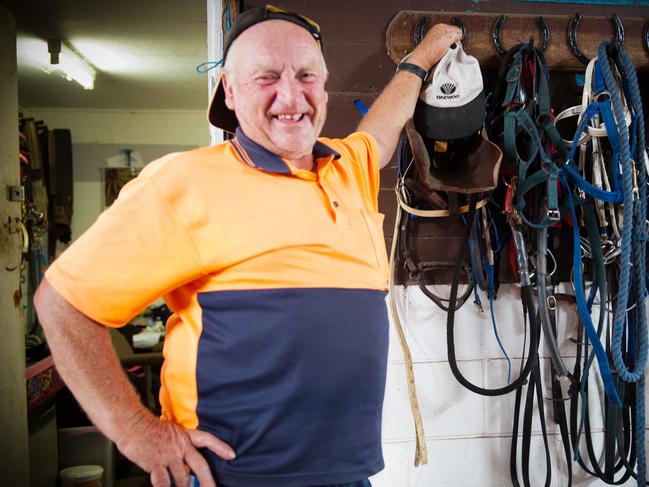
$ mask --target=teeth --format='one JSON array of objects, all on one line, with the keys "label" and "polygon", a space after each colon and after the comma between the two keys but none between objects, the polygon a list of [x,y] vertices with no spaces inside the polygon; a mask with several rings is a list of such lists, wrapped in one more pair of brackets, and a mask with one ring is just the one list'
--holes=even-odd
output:
[{"label": "teeth", "polygon": [[280,114],[276,115],[277,119],[282,120],[287,120],[298,121],[302,118],[302,114]]}]

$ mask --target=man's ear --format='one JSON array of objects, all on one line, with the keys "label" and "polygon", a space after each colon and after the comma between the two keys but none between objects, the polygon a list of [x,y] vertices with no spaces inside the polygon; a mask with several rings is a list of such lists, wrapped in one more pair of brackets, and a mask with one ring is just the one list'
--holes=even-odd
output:
[{"label": "man's ear", "polygon": [[221,83],[223,84],[223,88],[225,96],[225,103],[228,109],[234,111],[234,98],[232,84],[228,81],[227,77],[226,72],[223,72],[221,76]]}]

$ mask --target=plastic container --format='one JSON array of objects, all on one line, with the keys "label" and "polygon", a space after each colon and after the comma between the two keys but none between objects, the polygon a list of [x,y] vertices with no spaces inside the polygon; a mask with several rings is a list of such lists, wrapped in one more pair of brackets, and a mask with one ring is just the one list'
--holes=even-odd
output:
[{"label": "plastic container", "polygon": [[61,487],[103,487],[103,468],[98,465],[80,465],[76,466],[70,467],[64,469],[59,472],[59,477],[61,481]]}]

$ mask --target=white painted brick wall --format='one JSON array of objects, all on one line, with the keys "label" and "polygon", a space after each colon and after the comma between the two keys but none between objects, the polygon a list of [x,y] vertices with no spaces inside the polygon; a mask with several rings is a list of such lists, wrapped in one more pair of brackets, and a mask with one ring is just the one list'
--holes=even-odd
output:
[{"label": "white painted brick wall", "polygon": [[[426,466],[414,467],[415,435],[409,401],[404,361],[396,332],[391,322],[389,358],[383,420],[383,444],[386,468],[371,479],[373,487],[486,487],[511,485],[509,474],[509,461],[514,400],[514,393],[498,397],[485,397],[474,394],[461,386],[453,376],[447,361],[446,336],[446,314],[433,303],[416,287],[398,287],[395,291],[400,314],[413,358],[418,397],[423,419],[429,462]],[[482,303],[485,310],[482,314],[471,299],[457,312],[455,322],[456,352],[460,369],[467,379],[482,387],[496,388],[506,384],[507,364],[495,340],[486,299]],[[518,287],[511,285],[502,285],[495,303],[498,329],[502,343],[512,360],[512,379],[518,374],[524,337],[523,318]],[[567,486],[567,472],[559,430],[552,420],[552,404],[547,400],[545,404],[546,422],[550,437],[552,464],[552,487]],[[575,347],[569,339],[576,336],[575,310],[563,304],[558,321],[560,348],[569,368],[574,364]],[[534,419],[533,428],[531,475],[533,485],[543,485],[545,478],[545,457],[538,418]],[[573,483],[574,487],[603,486],[603,482],[588,475],[574,462]],[[550,396],[549,357],[544,342],[540,344],[545,395]],[[593,431],[601,432],[602,424],[601,408],[592,394],[591,401],[591,418]],[[598,374],[592,373],[590,387],[601,389]],[[440,295],[448,295],[448,287],[438,286]],[[637,484],[632,480],[621,485],[630,486]],[[596,445],[602,433],[596,433]]]}]

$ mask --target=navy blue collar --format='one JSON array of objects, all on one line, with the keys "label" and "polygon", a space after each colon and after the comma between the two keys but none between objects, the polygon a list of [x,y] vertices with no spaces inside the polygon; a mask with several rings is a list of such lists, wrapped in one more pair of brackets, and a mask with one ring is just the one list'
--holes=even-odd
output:
[{"label": "navy blue collar", "polygon": [[[247,164],[264,171],[279,174],[291,175],[292,172],[290,168],[282,158],[266,149],[245,135],[241,128],[237,127],[235,134],[235,138],[230,141],[239,155]],[[316,141],[313,148],[313,152],[314,160],[333,156],[334,159],[338,159],[341,155],[339,153],[320,141]]]}]

